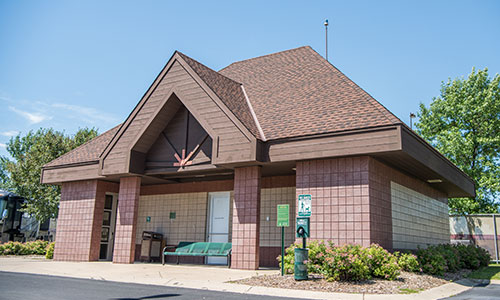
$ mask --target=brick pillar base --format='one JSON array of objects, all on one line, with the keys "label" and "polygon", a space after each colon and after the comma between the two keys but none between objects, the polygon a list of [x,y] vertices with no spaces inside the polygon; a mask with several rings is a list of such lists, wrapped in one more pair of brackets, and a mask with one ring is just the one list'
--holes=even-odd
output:
[{"label": "brick pillar base", "polygon": [[113,255],[113,263],[133,263],[135,255],[135,245],[136,229],[139,197],[140,193],[141,179],[140,177],[128,177],[120,179],[119,193],[115,235]]},{"label": "brick pillar base", "polygon": [[253,270],[259,268],[259,243],[260,221],[260,204],[261,182],[261,166],[254,166],[252,167],[235,168],[234,185],[233,225],[232,226],[232,253],[231,268],[238,269],[249,269]]}]

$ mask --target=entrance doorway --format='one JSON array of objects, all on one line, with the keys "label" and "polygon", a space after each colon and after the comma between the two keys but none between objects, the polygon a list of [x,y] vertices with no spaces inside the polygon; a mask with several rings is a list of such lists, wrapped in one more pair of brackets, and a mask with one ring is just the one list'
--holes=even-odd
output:
[{"label": "entrance doorway", "polygon": [[116,221],[116,216],[118,196],[117,195],[107,194],[105,196],[105,200],[103,214],[103,219],[101,231],[100,251],[99,258],[101,260],[111,261],[112,260],[114,241],[114,236]]},{"label": "entrance doorway", "polygon": [[[230,192],[215,192],[213,193],[209,193],[209,209],[207,237],[207,242],[219,242],[221,243],[228,242],[229,234],[230,198]],[[227,257],[207,257],[206,262],[208,264],[219,264],[223,265],[227,264]]]}]

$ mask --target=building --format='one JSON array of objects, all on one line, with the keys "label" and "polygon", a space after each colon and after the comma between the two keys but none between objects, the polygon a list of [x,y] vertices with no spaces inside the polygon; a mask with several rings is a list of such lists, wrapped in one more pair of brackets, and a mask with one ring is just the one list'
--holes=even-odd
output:
[{"label": "building", "polygon": [[[261,266],[275,266],[280,247],[280,229],[276,227],[276,204],[291,204],[292,222],[298,194],[312,195],[311,239],[331,240],[337,244],[356,243],[363,245],[377,243],[388,249],[413,249],[420,245],[449,242],[447,197],[473,197],[475,192],[473,181],[411,130],[390,112],[311,48],[302,47],[234,63],[217,72],[179,52],[174,54],[126,120],[121,124],[44,166],[42,172],[42,183],[63,185],[55,250],[55,260],[90,261],[109,258],[118,263],[133,263],[140,251],[141,234],[145,229],[163,233],[169,246],[182,241],[232,241],[232,268],[255,269]],[[294,222],[285,232],[287,245],[295,241]],[[209,259],[206,263],[218,263]]]}]

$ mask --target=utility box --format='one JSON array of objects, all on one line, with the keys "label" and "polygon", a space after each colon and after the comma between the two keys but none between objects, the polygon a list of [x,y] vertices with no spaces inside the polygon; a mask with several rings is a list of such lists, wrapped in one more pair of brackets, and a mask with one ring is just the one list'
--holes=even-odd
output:
[{"label": "utility box", "polygon": [[296,222],[296,237],[299,238],[306,238],[310,237],[310,218],[308,217],[297,217]]},{"label": "utility box", "polygon": [[161,257],[162,253],[161,253],[163,241],[163,234],[148,231],[144,231],[142,235],[141,252],[140,261],[146,261],[150,262],[155,261],[161,261]]}]

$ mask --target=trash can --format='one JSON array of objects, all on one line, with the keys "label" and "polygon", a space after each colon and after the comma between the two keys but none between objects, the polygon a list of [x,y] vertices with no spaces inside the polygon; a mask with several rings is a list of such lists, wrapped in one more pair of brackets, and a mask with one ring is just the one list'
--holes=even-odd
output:
[{"label": "trash can", "polygon": [[163,239],[163,235],[159,233],[147,231],[144,231],[142,235],[141,252],[140,261],[146,261],[150,262],[155,261],[161,261],[161,254]]},{"label": "trash can", "polygon": [[297,280],[307,280],[308,278],[308,273],[307,268],[306,261],[308,258],[308,249],[306,248],[295,248],[294,253],[295,262],[294,265],[294,279]]}]

